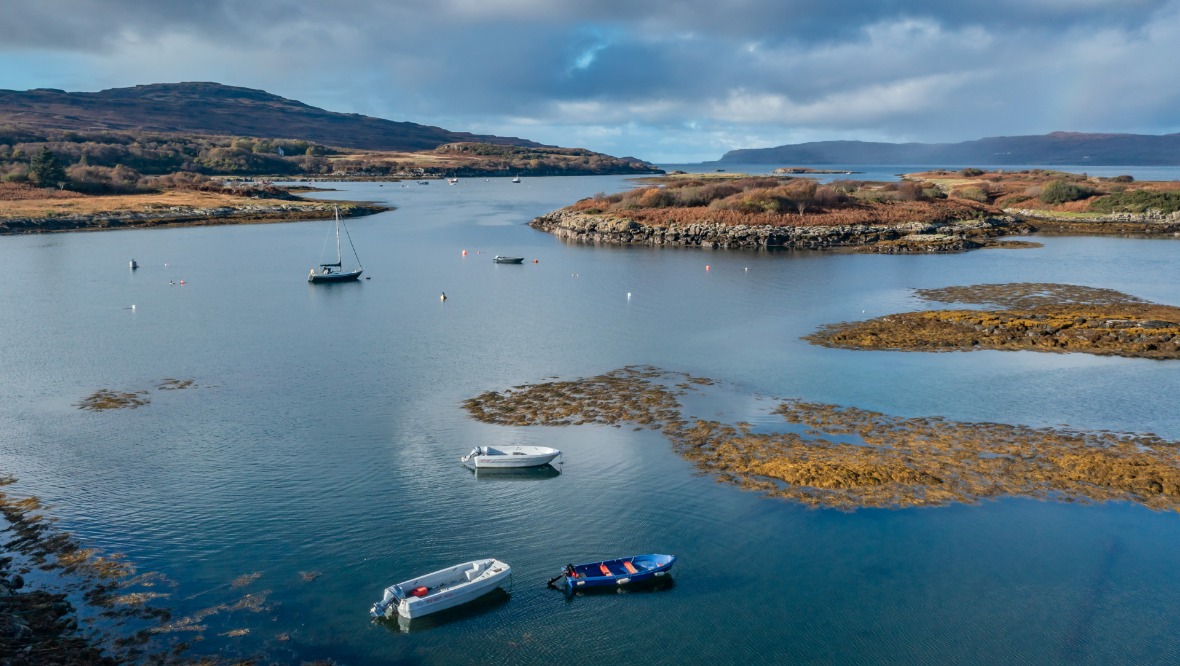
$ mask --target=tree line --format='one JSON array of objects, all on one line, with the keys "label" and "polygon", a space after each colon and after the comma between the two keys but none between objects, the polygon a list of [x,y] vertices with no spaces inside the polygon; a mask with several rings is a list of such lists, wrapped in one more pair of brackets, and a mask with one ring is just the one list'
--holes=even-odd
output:
[{"label": "tree line", "polygon": [[418,165],[413,158],[396,158],[388,153],[339,149],[304,140],[116,131],[91,132],[31,129],[0,126],[0,182],[28,183],[38,187],[55,187],[93,194],[132,193],[155,190],[168,181],[187,187],[209,187],[209,176],[264,177],[413,178],[426,176],[531,174],[652,173],[651,166],[634,159],[616,158],[582,149],[546,147],[526,148],[475,143],[445,144],[434,151],[437,155],[465,157],[454,164]]}]

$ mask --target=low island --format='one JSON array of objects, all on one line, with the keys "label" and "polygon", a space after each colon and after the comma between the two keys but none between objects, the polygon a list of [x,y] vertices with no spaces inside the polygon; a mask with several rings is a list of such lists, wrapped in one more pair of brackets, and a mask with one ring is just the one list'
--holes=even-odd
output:
[{"label": "low island", "polygon": [[826,183],[807,177],[677,174],[620,194],[595,196],[533,219],[529,225],[570,241],[596,244],[765,249],[812,249],[886,253],[956,252],[989,247],[1035,247],[1027,241],[1004,241],[1003,237],[1034,232],[1168,236],[1180,234],[1180,182],[1136,182],[1129,176],[1102,178],[1039,169],[1008,172],[990,172],[969,168],[958,171],[937,171],[906,174],[899,183],[838,180]]},{"label": "low island", "polygon": [[916,295],[923,300],[986,306],[985,309],[950,309],[900,313],[857,322],[846,322],[826,326],[805,339],[822,346],[851,349],[910,351],[966,351],[981,350],[1069,352],[1157,359],[1180,359],[1180,308],[1152,303],[1111,290],[1074,285],[1040,283],[978,285],[916,290]]}]

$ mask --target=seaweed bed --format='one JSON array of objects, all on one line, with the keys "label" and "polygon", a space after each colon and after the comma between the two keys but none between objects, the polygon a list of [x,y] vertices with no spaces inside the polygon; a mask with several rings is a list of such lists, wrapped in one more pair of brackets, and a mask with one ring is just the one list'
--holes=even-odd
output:
[{"label": "seaweed bed", "polygon": [[1071,285],[1036,283],[1012,283],[916,290],[916,295],[927,300],[1000,306],[1007,309],[965,309],[906,312],[863,321],[831,324],[804,338],[815,344],[836,348],[917,351],[1023,350],[1084,353],[1158,359],[1180,359],[1180,308],[1152,303],[1111,290]]},{"label": "seaweed bed", "polygon": [[[168,611],[148,604],[151,600],[165,595],[154,590],[167,581],[155,574],[137,574],[133,566],[119,555],[103,555],[94,549],[83,548],[71,535],[55,528],[37,497],[15,497],[0,490],[0,507],[7,537],[0,560],[0,658],[6,664],[119,664],[146,658],[151,627],[168,618]],[[58,579],[64,589],[52,591],[26,581],[26,577],[40,579],[47,577]],[[91,616],[82,621],[74,604],[81,603]],[[15,482],[11,476],[2,476],[0,486],[7,486]]]},{"label": "seaweed bed", "polygon": [[[150,403],[148,390],[128,391],[117,391],[107,388],[102,388],[91,394],[75,405],[80,409],[92,411],[103,411],[115,409],[133,409]],[[199,386],[191,379],[164,378],[155,388],[166,391],[187,389]]]},{"label": "seaweed bed", "polygon": [[677,452],[719,480],[814,507],[840,508],[937,506],[1010,496],[1077,502],[1130,501],[1155,510],[1180,510],[1180,442],[1166,441],[1154,435],[949,421],[938,417],[901,418],[855,408],[793,400],[780,400],[774,412],[784,417],[783,432],[755,433],[748,424],[684,418],[678,397],[711,381],[650,368],[627,367],[583,380],[546,382],[498,392],[489,391],[465,402],[468,412],[482,422],[510,425],[638,424],[662,430]]},{"label": "seaweed bed", "polygon": [[[178,617],[159,603],[174,596],[177,586],[159,573],[139,572],[123,555],[102,553],[82,545],[73,535],[58,528],[38,497],[20,497],[0,489],[0,532],[6,536],[0,551],[0,662],[6,666],[73,664],[111,665],[133,663],[222,665],[255,663],[264,657],[193,656],[187,653],[193,643],[203,641],[212,616],[220,615],[219,626],[237,621],[236,611],[254,613],[271,611],[270,591],[243,592],[236,598]],[[224,587],[234,590],[251,586],[262,574],[250,573],[239,576]],[[236,638],[251,633],[247,628],[230,628],[217,635]],[[0,473],[0,488],[14,484],[15,478]],[[318,572],[301,572],[305,584],[319,576]],[[279,643],[290,640],[289,632],[273,636]]]}]

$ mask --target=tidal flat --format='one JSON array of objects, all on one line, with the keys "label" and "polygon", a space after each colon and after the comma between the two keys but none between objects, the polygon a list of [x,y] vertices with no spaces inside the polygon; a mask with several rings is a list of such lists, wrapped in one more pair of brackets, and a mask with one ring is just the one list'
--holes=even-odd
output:
[{"label": "tidal flat", "polygon": [[711,380],[647,367],[628,367],[580,380],[543,382],[502,391],[488,391],[464,403],[471,416],[486,423],[517,426],[540,425],[629,424],[661,430],[676,452],[719,480],[808,506],[842,509],[928,507],[1006,497],[1022,497],[1072,502],[1127,501],[1157,510],[1180,511],[1180,442],[1168,441],[1152,434],[1030,427],[1016,424],[957,422],[938,417],[902,418],[852,407],[787,399],[777,400],[773,412],[783,417],[783,427],[770,432],[755,432],[748,422],[728,423],[685,416],[680,397],[715,384]]},{"label": "tidal flat", "polygon": [[1180,359],[1180,307],[1151,303],[1117,291],[1075,285],[1034,283],[1011,283],[918,290],[914,294],[926,300],[986,305],[992,309],[962,309],[919,311],[894,314],[858,322],[844,322],[825,326],[803,339],[819,345],[836,348],[911,351],[968,351],[985,349],[1013,351],[1083,352],[1089,354],[1158,359]]}]

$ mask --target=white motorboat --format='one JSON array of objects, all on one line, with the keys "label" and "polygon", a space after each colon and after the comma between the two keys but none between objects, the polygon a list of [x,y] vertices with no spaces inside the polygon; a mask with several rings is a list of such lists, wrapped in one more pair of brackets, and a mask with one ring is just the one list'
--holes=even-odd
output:
[{"label": "white motorboat", "polygon": [[467,603],[495,590],[510,581],[511,566],[494,558],[490,558],[463,563],[396,584],[386,588],[382,599],[373,605],[371,612],[372,617],[391,617],[396,614],[408,619],[412,619]]},{"label": "white motorboat", "polygon": [[463,463],[479,468],[516,468],[540,466],[548,464],[561,454],[560,450],[548,447],[521,445],[511,446],[491,446],[477,447],[460,459]]}]

